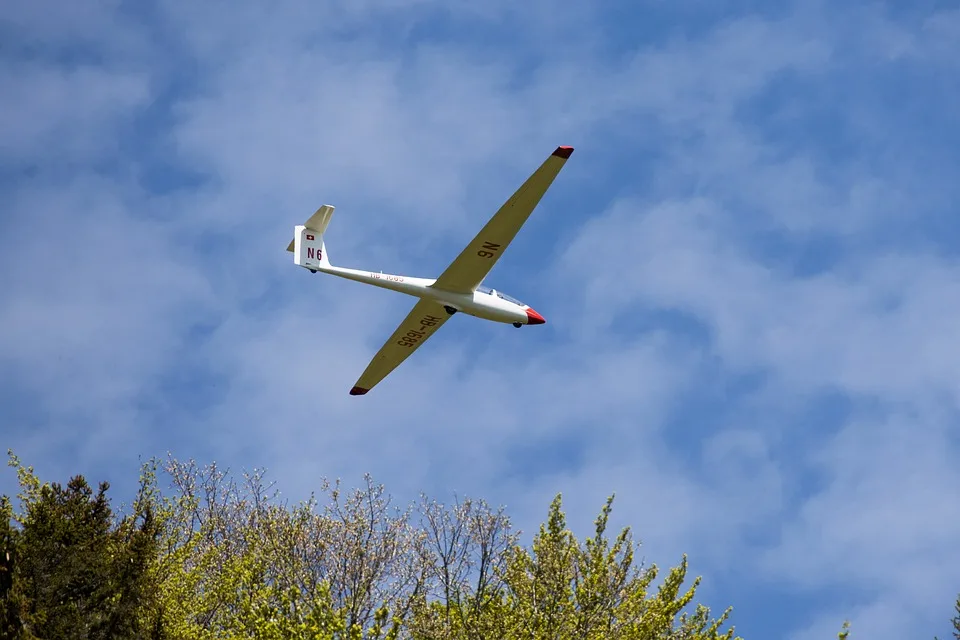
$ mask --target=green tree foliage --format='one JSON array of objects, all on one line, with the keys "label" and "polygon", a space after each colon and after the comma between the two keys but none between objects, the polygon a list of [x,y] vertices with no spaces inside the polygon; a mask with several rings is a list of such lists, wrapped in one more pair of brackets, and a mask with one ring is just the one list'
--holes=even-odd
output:
[{"label": "green tree foliage", "polygon": [[15,637],[21,627],[21,621],[23,613],[23,606],[18,591],[14,589],[15,583],[13,574],[19,533],[14,525],[12,504],[7,496],[1,496],[0,501],[0,638],[10,638]]},{"label": "green tree foliage", "polygon": [[245,474],[238,483],[214,465],[205,467],[169,460],[165,468],[174,490],[155,502],[166,523],[157,570],[165,629],[182,638],[478,638],[661,638],[696,639],[732,638],[733,632],[720,633],[728,613],[713,621],[706,607],[689,610],[699,579],[683,592],[687,561],[670,571],[655,594],[650,589],[658,570],[634,567],[634,544],[627,528],[612,543],[605,534],[612,498],[595,524],[597,535],[581,544],[567,528],[558,496],[529,551],[519,545],[506,515],[481,501],[465,500],[446,506],[422,496],[418,504],[402,510],[393,507],[383,487],[366,478],[364,487],[344,493],[338,484],[322,483],[321,494],[296,505],[284,505],[259,473]]},{"label": "green tree foliage", "polygon": [[688,612],[700,579],[682,591],[687,569],[686,557],[671,570],[655,592],[651,587],[659,572],[656,566],[645,569],[634,563],[635,545],[627,527],[611,541],[605,533],[614,498],[609,499],[595,522],[595,536],[580,542],[567,527],[560,496],[555,497],[546,520],[534,538],[530,550],[512,543],[501,555],[502,561],[490,565],[497,579],[476,581],[482,587],[472,591],[464,584],[444,591],[455,595],[422,604],[411,623],[413,637],[427,639],[453,638],[558,639],[566,638],[640,640],[667,638],[691,640],[733,638],[733,629],[721,632],[730,610],[712,620],[709,609],[701,605]]},{"label": "green tree foliage", "polygon": [[[415,592],[420,565],[413,545],[415,536],[404,513],[392,513],[383,488],[368,482],[366,488],[343,496],[338,485],[323,485],[329,503],[321,510],[315,498],[291,507],[278,501],[277,494],[263,482],[263,473],[245,474],[239,483],[213,465],[204,468],[170,459],[165,469],[173,482],[170,495],[152,497],[164,524],[154,576],[159,588],[155,609],[168,633],[183,639],[228,638],[338,638],[365,639],[397,637],[401,624],[390,616],[391,607],[403,608]],[[153,477],[155,466],[146,474]]]},{"label": "green tree foliage", "polygon": [[838,640],[847,640],[849,636],[849,630],[850,626],[849,621],[845,621],[842,625],[841,630],[838,634]]},{"label": "green tree foliage", "polygon": [[955,639],[960,640],[960,594],[958,594],[957,599],[955,603],[955,615],[951,620],[953,628],[953,635]]},{"label": "green tree foliage", "polygon": [[[18,510],[7,496],[0,497],[0,637],[33,639],[108,638],[210,640],[437,640],[442,639],[733,640],[734,630],[727,627],[730,608],[717,617],[694,598],[701,579],[688,580],[687,557],[665,572],[636,561],[637,546],[628,527],[612,536],[607,532],[613,497],[601,508],[591,535],[581,541],[568,527],[558,494],[529,546],[524,546],[506,514],[480,500],[458,499],[446,506],[424,496],[404,509],[394,505],[384,488],[367,477],[361,487],[347,492],[337,483],[322,482],[318,493],[297,504],[286,503],[258,470],[236,478],[216,466],[171,459],[144,464],[135,500],[117,516],[110,506],[105,482],[96,491],[79,475],[65,485],[43,483],[11,453],[20,485]],[[960,600],[958,596],[954,638],[960,639]],[[846,623],[838,637],[849,637]]]},{"label": "green tree foliage", "polygon": [[960,595],[959,593],[957,599],[955,603],[955,615],[952,622],[954,629],[953,634],[956,639],[960,640]]},{"label": "green tree foliage", "polygon": [[57,483],[40,485],[31,468],[24,468],[12,454],[10,464],[16,468],[21,486],[21,512],[15,516],[6,496],[0,508],[4,519],[3,536],[3,609],[0,618],[9,637],[75,639],[146,637],[142,626],[141,603],[149,599],[148,571],[157,558],[156,539],[158,531],[148,502],[141,502],[130,517],[115,520],[107,496],[108,484],[103,482],[95,493],[82,476],[73,477],[65,487]]}]

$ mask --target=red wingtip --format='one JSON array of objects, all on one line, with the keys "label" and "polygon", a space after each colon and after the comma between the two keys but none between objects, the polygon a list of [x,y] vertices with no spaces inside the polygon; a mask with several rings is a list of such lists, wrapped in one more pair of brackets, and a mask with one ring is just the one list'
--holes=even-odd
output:
[{"label": "red wingtip", "polygon": [[558,146],[556,150],[551,155],[565,159],[569,158],[573,152],[574,148],[570,146]]},{"label": "red wingtip", "polygon": [[528,319],[528,323],[526,324],[533,325],[543,324],[546,322],[542,315],[537,312],[531,308],[527,308],[526,312]]},{"label": "red wingtip", "polygon": [[369,389],[365,389],[357,386],[354,386],[350,391],[350,395],[363,395],[367,393]]}]

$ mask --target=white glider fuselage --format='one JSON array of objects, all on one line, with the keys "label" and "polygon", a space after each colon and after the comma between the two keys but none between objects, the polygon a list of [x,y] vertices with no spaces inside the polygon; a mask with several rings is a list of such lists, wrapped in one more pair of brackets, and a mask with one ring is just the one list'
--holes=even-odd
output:
[{"label": "white glider fuselage", "polygon": [[497,322],[513,324],[543,324],[546,320],[530,307],[496,290],[480,287],[471,294],[446,291],[434,286],[436,279],[430,279],[381,273],[321,264],[309,267],[311,271],[320,272],[406,294],[423,299],[433,300],[451,309],[476,317]]}]

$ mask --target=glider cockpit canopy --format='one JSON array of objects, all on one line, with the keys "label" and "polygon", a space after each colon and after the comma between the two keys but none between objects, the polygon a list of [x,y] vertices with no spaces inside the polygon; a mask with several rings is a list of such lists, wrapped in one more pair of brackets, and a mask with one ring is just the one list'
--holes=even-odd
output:
[{"label": "glider cockpit canopy", "polygon": [[525,306],[524,303],[500,291],[492,289],[488,287],[483,286],[479,286],[476,290],[482,293],[495,295],[504,300],[511,302],[520,306]]}]

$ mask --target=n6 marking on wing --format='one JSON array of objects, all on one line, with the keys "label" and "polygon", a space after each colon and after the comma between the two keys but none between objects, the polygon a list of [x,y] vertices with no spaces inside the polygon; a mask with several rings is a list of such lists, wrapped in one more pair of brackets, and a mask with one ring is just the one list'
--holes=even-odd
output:
[{"label": "n6 marking on wing", "polygon": [[484,241],[483,245],[481,249],[477,251],[477,255],[483,258],[489,259],[495,256],[499,250],[500,244]]}]

